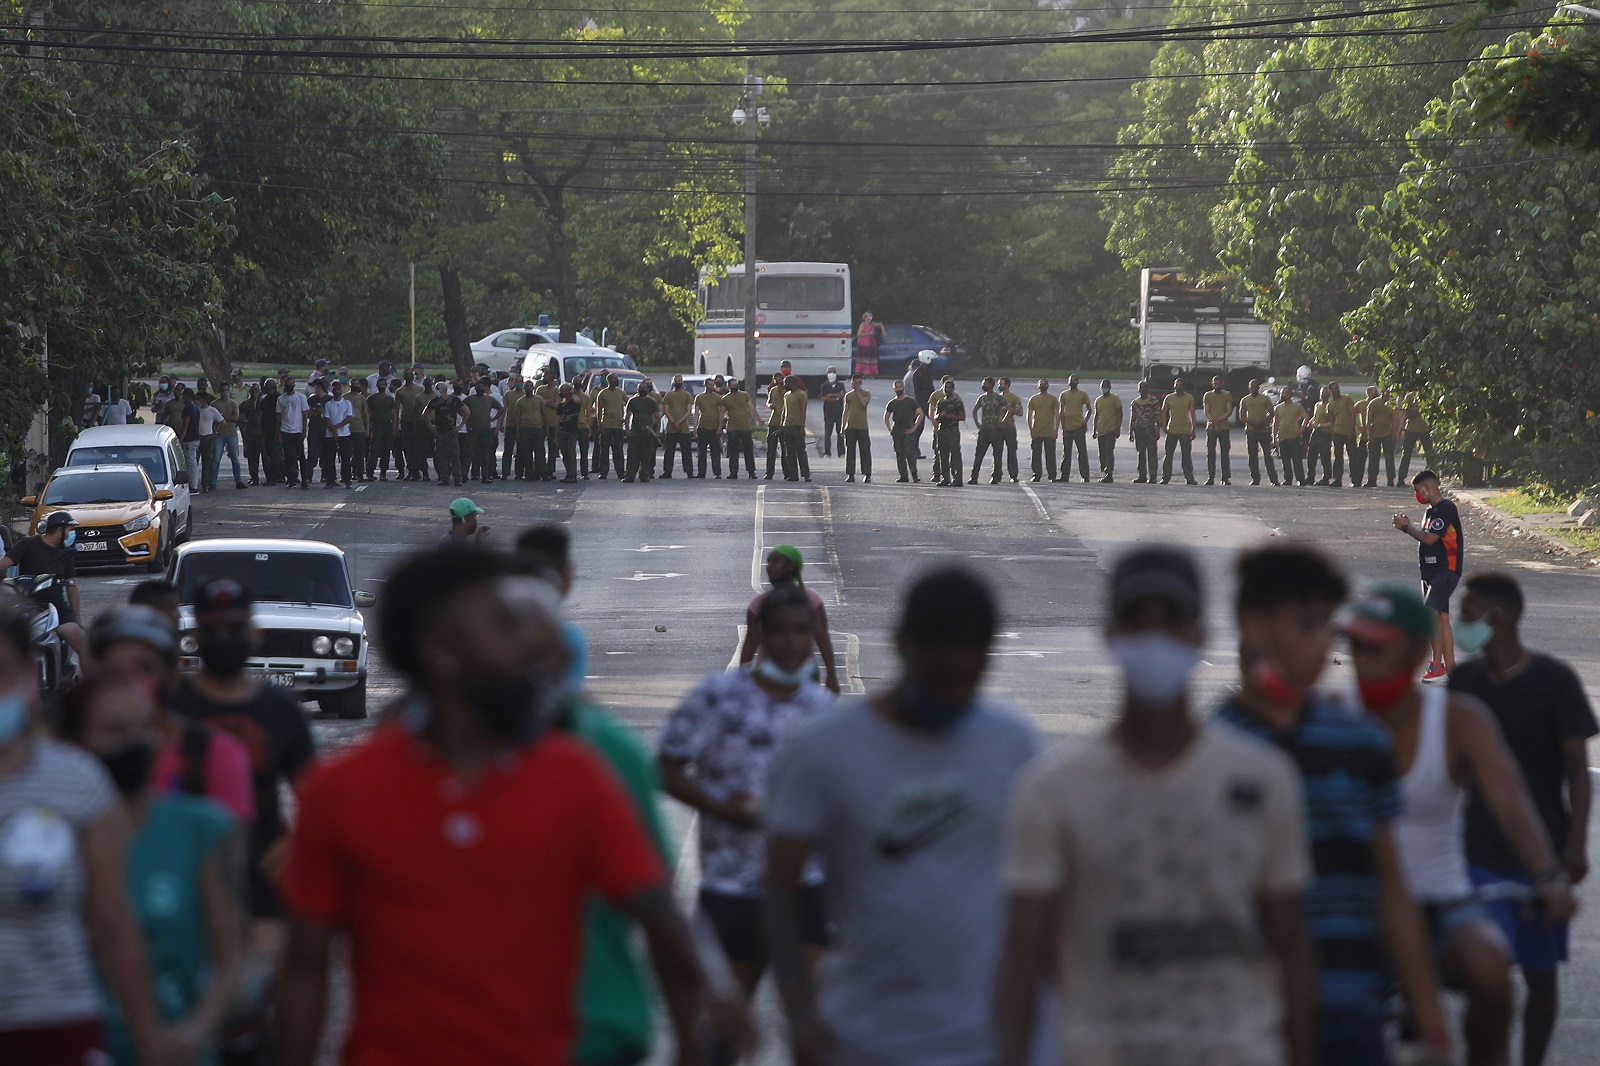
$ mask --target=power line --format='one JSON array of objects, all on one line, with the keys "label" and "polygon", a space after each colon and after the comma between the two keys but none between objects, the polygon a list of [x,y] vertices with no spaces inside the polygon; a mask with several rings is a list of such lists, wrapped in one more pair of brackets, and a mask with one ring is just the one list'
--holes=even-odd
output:
[{"label": "power line", "polygon": [[[964,38],[804,42],[764,41],[693,42],[692,46],[670,41],[496,39],[457,43],[455,50],[374,52],[345,49],[296,49],[289,53],[299,59],[402,60],[446,60],[481,59],[537,61],[565,61],[607,59],[696,59],[892,53],[1004,48],[1028,45],[1109,43],[1147,41],[1198,41],[1248,38],[1299,39],[1420,35],[1448,31],[1449,25],[1415,27],[1262,33],[1270,29],[1439,10],[1461,6],[1463,0],[1432,0],[1428,2],[1356,12],[1322,13],[1293,18],[1268,18],[1098,31]],[[75,41],[49,37],[47,32],[32,37],[8,38],[14,45],[108,52],[236,56],[244,58],[284,58],[285,52],[279,49],[209,46],[147,42]],[[109,31],[99,27],[83,27],[78,32],[188,38],[204,40],[229,39],[227,35],[184,31]],[[371,44],[438,43],[440,39],[351,35],[307,38]],[[238,38],[281,43],[296,37],[279,35],[254,35]],[[550,52],[499,51],[499,47],[531,47],[555,48]]]}]

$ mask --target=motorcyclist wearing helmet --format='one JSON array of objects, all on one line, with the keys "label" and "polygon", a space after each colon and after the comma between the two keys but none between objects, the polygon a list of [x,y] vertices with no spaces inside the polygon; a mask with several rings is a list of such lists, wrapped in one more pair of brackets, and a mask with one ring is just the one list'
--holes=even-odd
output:
[{"label": "motorcyclist wearing helmet", "polygon": [[49,514],[41,534],[22,538],[0,558],[0,575],[16,566],[18,577],[53,576],[59,579],[57,587],[44,593],[41,601],[55,606],[60,620],[57,631],[83,660],[86,652],[85,632],[77,620],[80,615],[79,593],[76,585],[73,551],[78,524],[68,512],[59,511]]}]

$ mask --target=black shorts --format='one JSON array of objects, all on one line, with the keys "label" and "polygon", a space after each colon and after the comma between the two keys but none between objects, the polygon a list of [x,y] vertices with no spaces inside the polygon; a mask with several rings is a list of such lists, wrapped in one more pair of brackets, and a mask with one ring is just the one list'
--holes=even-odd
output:
[{"label": "black shorts", "polygon": [[[770,960],[764,934],[762,910],[766,901],[759,897],[742,897],[701,889],[698,906],[710,922],[729,961],[764,968]],[[829,947],[833,940],[832,924],[822,886],[802,886],[796,899],[802,944],[815,947]]]},{"label": "black shorts", "polygon": [[1423,574],[1421,582],[1421,592],[1425,603],[1428,607],[1441,614],[1448,615],[1450,610],[1450,600],[1460,580],[1460,573],[1455,571],[1442,571],[1433,573]]}]

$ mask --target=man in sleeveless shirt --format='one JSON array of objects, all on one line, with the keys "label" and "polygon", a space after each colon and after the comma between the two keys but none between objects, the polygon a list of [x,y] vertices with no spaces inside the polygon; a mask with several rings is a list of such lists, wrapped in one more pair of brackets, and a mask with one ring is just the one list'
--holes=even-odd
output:
[{"label": "man in sleeveless shirt", "polygon": [[1356,708],[1382,722],[1393,736],[1403,810],[1393,830],[1408,888],[1423,910],[1441,975],[1446,983],[1465,989],[1469,1000],[1463,1028],[1469,1066],[1496,1066],[1506,1062],[1514,997],[1510,979],[1508,945],[1474,892],[1468,872],[1463,836],[1466,786],[1472,783],[1534,883],[1534,898],[1550,921],[1566,921],[1576,909],[1570,878],[1558,860],[1513,759],[1488,709],[1475,698],[1418,683],[1418,672],[1428,657],[1433,615],[1416,592],[1402,585],[1377,585],[1358,601],[1345,627],[1357,680]]}]

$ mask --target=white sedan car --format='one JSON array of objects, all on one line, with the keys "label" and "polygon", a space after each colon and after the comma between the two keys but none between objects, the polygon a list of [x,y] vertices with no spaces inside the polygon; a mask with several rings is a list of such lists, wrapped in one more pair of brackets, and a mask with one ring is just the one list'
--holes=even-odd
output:
[{"label": "white sedan car", "polygon": [[[484,364],[491,370],[497,372],[509,372],[527,349],[537,344],[556,344],[559,340],[559,328],[531,326],[501,329],[471,344],[474,362]],[[590,348],[599,347],[596,341],[578,334],[575,341],[577,345]]]},{"label": "white sedan car", "polygon": [[372,594],[352,591],[343,550],[325,542],[250,538],[216,538],[190,542],[179,548],[168,577],[180,595],[180,667],[187,672],[200,669],[193,611],[194,600],[213,581],[228,577],[243,586],[253,600],[253,622],[261,637],[245,668],[266,683],[292,689],[301,699],[314,699],[328,714],[347,719],[365,718],[369,643],[360,609],[375,604]]}]

